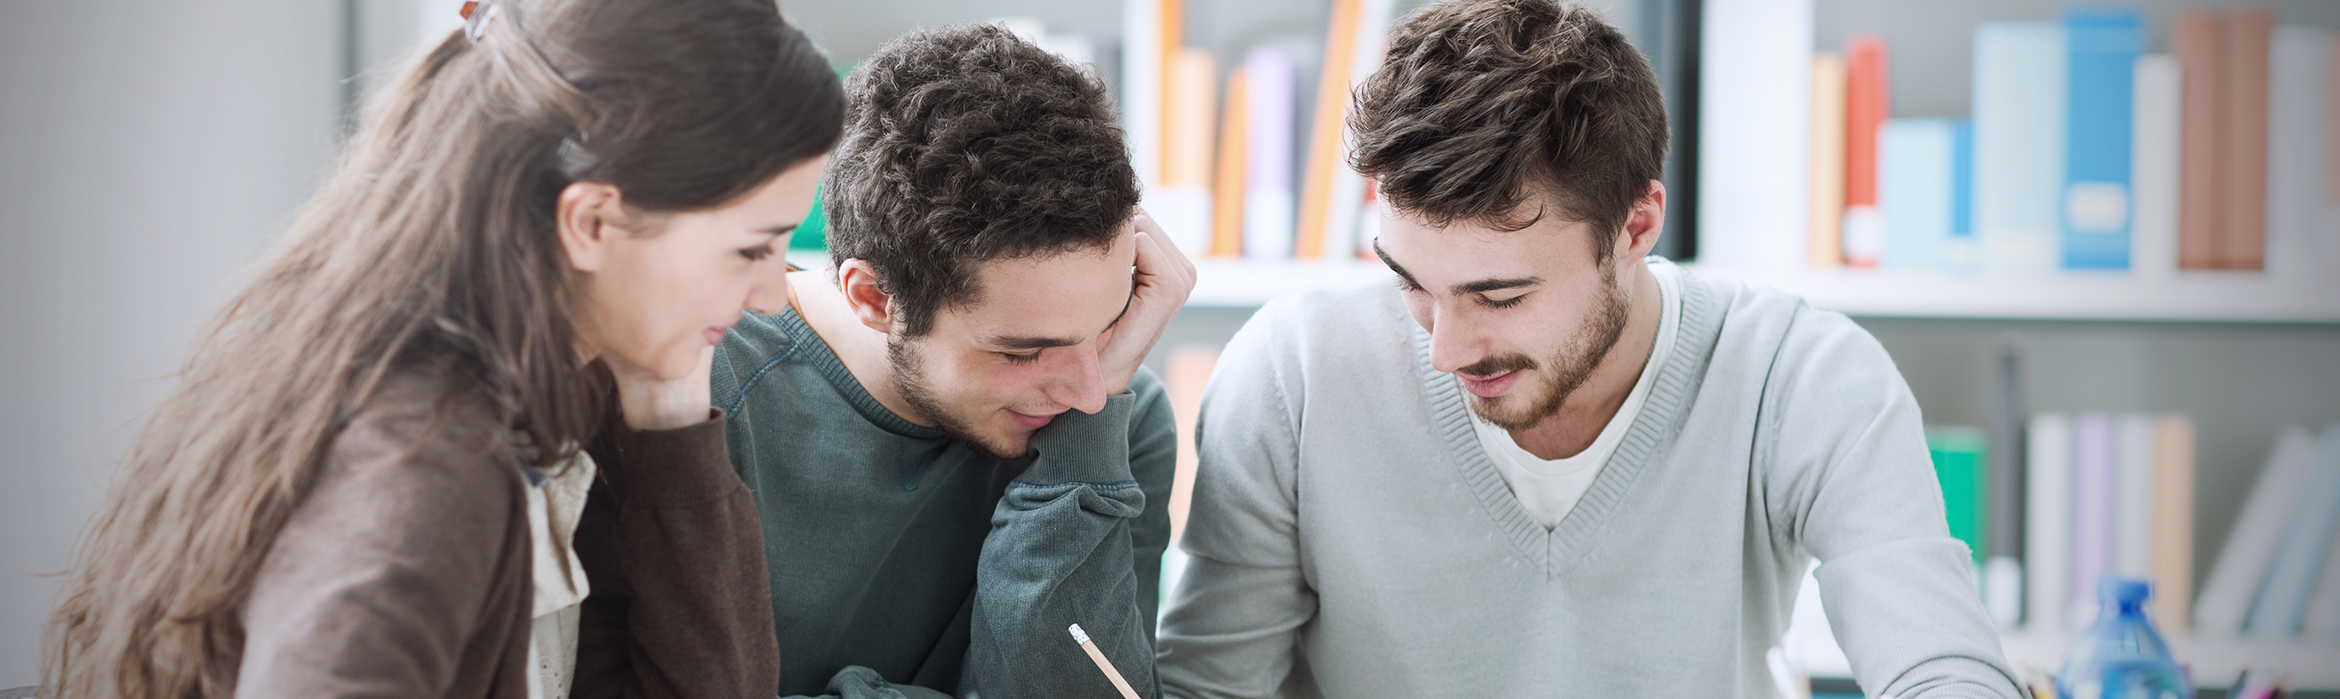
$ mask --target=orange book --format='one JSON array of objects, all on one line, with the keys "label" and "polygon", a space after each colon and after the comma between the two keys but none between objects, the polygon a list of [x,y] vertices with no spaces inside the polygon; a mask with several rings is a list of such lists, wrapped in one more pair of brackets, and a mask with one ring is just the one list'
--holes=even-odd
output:
[{"label": "orange book", "polygon": [[1247,173],[1247,151],[1248,81],[1245,69],[1238,65],[1229,75],[1223,104],[1213,197],[1210,256],[1232,258],[1242,255],[1244,208]]},{"label": "orange book", "polygon": [[[2221,234],[2225,217],[2220,179],[2224,174],[2222,138],[2226,110],[2221,107],[2223,89],[2215,79],[2188,77],[2181,80],[2181,154],[2179,228],[2179,268],[2190,270],[2221,268]],[[2182,76],[2220,76],[2225,59],[2223,19],[2207,12],[2180,13],[2173,24],[2172,43]]]},{"label": "orange book", "polygon": [[1831,268],[1843,265],[1840,227],[1844,210],[1846,153],[1846,73],[1842,58],[1833,53],[1819,53],[1813,59],[1810,227],[1808,245],[1808,264],[1814,268]]},{"label": "orange book", "polygon": [[1354,58],[1357,25],[1361,18],[1362,0],[1333,0],[1316,104],[1313,115],[1297,221],[1294,257],[1298,259],[1323,259],[1334,180],[1338,169],[1344,166],[1343,128],[1350,103],[1350,68]]},{"label": "orange book", "polygon": [[1208,190],[1212,179],[1211,161],[1215,138],[1212,132],[1214,127],[1216,64],[1211,54],[1202,49],[1189,48],[1181,50],[1168,69],[1169,119],[1162,124],[1167,143],[1162,155],[1165,173],[1160,182],[1164,187],[1194,187],[1199,191]]},{"label": "orange book", "polygon": [[1878,211],[1879,150],[1877,136],[1890,112],[1887,54],[1882,39],[1874,35],[1856,35],[1847,41],[1845,79],[1845,187],[1844,204],[1847,222],[1840,230],[1840,250],[1847,265],[1874,268],[1880,263],[1883,242],[1882,219]]},{"label": "orange book", "polygon": [[[1161,19],[1159,25],[1161,36],[1159,66],[1161,75],[1157,84],[1161,92],[1159,122],[1162,126],[1159,135],[1161,152],[1167,153],[1172,141],[1169,125],[1176,116],[1171,81],[1174,65],[1183,49],[1183,31],[1184,17],[1182,0],[1160,0]],[[1164,181],[1169,177],[1170,165],[1164,157],[1155,181]]]},{"label": "orange book", "polygon": [[[2323,200],[2328,205],[2340,205],[2340,38],[2328,43],[2326,71],[2324,154],[2324,185]],[[2340,273],[2340,269],[2333,269],[2333,273]],[[2340,260],[2340,255],[2329,259]]]},{"label": "orange book", "polygon": [[1164,384],[1173,411],[1177,440],[1177,452],[1172,490],[1165,508],[1171,520],[1171,541],[1177,541],[1188,518],[1194,483],[1199,464],[1196,437],[1196,425],[1203,394],[1220,351],[1208,346],[1184,346],[1172,348],[1168,356]]},{"label": "orange book", "polygon": [[2193,596],[2192,581],[2194,561],[2193,533],[2195,500],[2195,436],[2193,423],[2183,416],[2164,416],[2154,422],[2154,521],[2151,539],[2153,543],[2152,578],[2156,588],[2153,598],[2155,617],[2166,633],[2183,635],[2188,632]]},{"label": "orange book", "polygon": [[2269,10],[2238,11],[2226,18],[2224,71],[2219,81],[2225,91],[2222,107],[2226,110],[2221,180],[2224,187],[2225,226],[2219,258],[2223,269],[2264,270],[2266,248],[2270,55],[2274,18]]}]

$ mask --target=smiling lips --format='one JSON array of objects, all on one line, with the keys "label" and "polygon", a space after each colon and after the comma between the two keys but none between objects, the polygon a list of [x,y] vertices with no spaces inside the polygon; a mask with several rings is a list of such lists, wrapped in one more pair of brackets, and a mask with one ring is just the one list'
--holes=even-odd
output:
[{"label": "smiling lips", "polygon": [[1025,429],[1036,430],[1049,424],[1054,420],[1057,414],[1037,416],[1023,413],[1010,409],[1003,410],[1009,415],[1014,422]]},{"label": "smiling lips", "polygon": [[1478,378],[1465,374],[1456,374],[1466,389],[1475,396],[1483,398],[1493,398],[1501,395],[1522,376],[1522,370],[1513,370],[1488,377]]},{"label": "smiling lips", "polygon": [[710,345],[719,345],[725,336],[728,330],[727,326],[723,327],[710,327],[703,329],[703,337],[707,340]]}]

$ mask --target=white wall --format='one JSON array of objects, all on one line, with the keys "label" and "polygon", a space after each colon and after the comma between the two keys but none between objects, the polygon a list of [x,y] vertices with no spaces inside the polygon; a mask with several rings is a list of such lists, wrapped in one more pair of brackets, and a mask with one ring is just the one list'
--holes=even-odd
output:
[{"label": "white wall", "polygon": [[48,2],[0,1],[0,688],[36,682],[37,638],[51,604],[59,571],[131,432],[165,389],[195,327],[225,297],[240,272],[273,238],[325,169],[340,121],[342,2],[307,0],[84,0]]}]

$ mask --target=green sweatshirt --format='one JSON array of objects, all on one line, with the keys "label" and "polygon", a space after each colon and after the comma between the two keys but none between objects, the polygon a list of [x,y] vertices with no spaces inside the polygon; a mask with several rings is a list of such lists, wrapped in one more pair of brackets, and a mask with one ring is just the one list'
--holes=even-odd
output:
[{"label": "green sweatshirt", "polygon": [[1001,463],[890,412],[865,389],[794,310],[773,316],[746,313],[717,350],[713,379],[714,402],[727,412],[730,456],[760,511],[781,662],[779,694],[882,698],[979,694],[986,699],[1114,695],[1115,691],[1066,630],[1077,622],[1144,697],[1159,695],[1152,662],[1160,561],[1170,533],[1166,511],[1177,442],[1170,404],[1159,379],[1143,370],[1097,414],[1068,411],[1034,435],[1026,457]]}]

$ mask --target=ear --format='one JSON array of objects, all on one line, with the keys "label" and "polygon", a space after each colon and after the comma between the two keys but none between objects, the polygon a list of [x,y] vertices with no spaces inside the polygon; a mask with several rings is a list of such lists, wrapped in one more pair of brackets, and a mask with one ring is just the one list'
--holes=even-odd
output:
[{"label": "ear", "polygon": [[1625,238],[1626,251],[1619,259],[1637,262],[1651,252],[1662,231],[1665,218],[1667,193],[1661,181],[1651,180],[1643,195],[1636,200],[1623,231]]},{"label": "ear", "polygon": [[892,334],[894,320],[893,301],[890,295],[881,288],[882,281],[868,261],[852,257],[841,264],[838,271],[839,285],[848,304],[863,325],[879,332]]},{"label": "ear", "polygon": [[559,194],[554,213],[557,233],[571,268],[576,271],[590,273],[600,271],[607,262],[610,241],[620,232],[610,224],[622,216],[622,200],[616,186],[606,183],[579,181],[568,184]]}]

